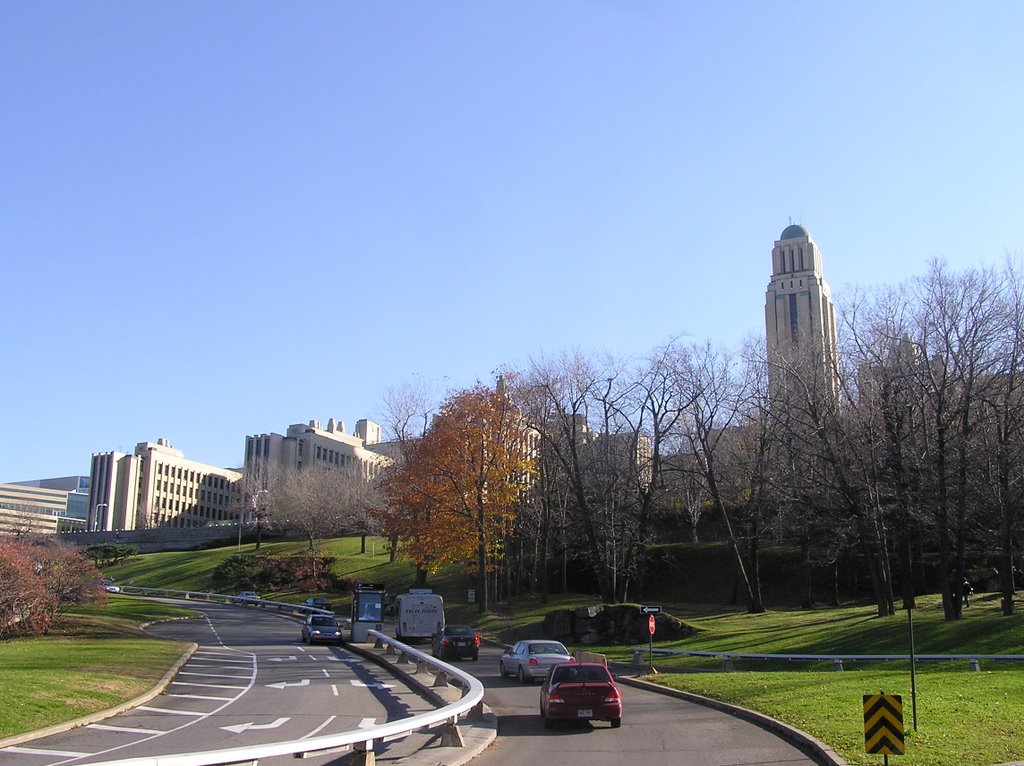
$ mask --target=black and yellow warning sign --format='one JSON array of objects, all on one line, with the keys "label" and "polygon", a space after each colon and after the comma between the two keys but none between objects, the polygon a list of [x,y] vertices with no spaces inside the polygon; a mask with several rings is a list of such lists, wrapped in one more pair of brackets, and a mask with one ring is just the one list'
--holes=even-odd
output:
[{"label": "black and yellow warning sign", "polygon": [[866,752],[871,754],[900,755],[904,754],[904,732],[902,699],[900,695],[884,694],[864,695],[863,700],[865,738]]}]

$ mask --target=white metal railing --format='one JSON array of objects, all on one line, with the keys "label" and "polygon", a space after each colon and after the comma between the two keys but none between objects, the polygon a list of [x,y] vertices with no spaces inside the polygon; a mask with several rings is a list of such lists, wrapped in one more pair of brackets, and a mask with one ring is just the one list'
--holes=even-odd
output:
[{"label": "white metal railing", "polygon": [[[843,670],[843,661],[881,662],[888,661],[910,661],[910,654],[846,654],[842,655],[830,654],[772,654],[682,650],[633,647],[633,666],[643,666],[643,656],[652,654],[665,656],[678,655],[723,659],[723,670],[734,670],[732,660],[830,661],[833,665],[833,670],[839,671]],[[1007,661],[1024,661],[1024,655],[947,654],[915,654],[915,661],[958,661],[967,660],[971,671],[980,671],[980,660]]]},{"label": "white metal railing", "polygon": [[133,758],[94,763],[93,766],[224,766],[228,764],[255,763],[262,758],[289,755],[299,758],[313,755],[352,750],[365,756],[363,763],[372,762],[374,743],[397,739],[421,730],[457,726],[460,717],[482,707],[484,688],[479,680],[458,668],[412,648],[378,631],[371,630],[367,632],[379,646],[415,662],[431,666],[463,689],[463,696],[457,701],[435,710],[373,727],[341,733],[246,747],[240,747],[194,753],[185,753]]},{"label": "white metal railing", "polygon": [[189,591],[162,589],[130,585],[118,585],[122,594],[155,597],[177,598],[187,600],[197,600],[215,603],[221,603],[268,608],[273,608],[279,611],[289,611],[296,614],[322,614],[333,615],[332,611],[299,604],[280,602],[264,599],[253,599],[230,594],[222,594],[205,591]]}]

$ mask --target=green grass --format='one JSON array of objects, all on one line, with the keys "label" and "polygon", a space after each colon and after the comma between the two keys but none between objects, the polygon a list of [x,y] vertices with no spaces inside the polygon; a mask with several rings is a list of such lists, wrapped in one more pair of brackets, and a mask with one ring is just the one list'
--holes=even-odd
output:
[{"label": "green grass", "polygon": [[0,642],[0,739],[81,717],[127,701],[150,689],[185,651],[187,645],[148,637],[138,630],[141,623],[195,613],[161,604],[111,595],[105,607],[78,608],[60,617],[45,637]]},{"label": "green grass", "polygon": [[[892,761],[907,766],[988,765],[1024,759],[1024,693],[1024,664],[982,662],[982,673],[969,673],[967,662],[919,664],[917,674],[917,732],[913,728],[909,663],[844,663],[845,672],[832,672],[830,663],[795,663],[787,661],[734,661],[737,672],[723,673],[721,659],[656,657],[657,674],[649,680],[754,709],[795,726],[828,743],[852,765],[882,763],[882,757],[864,754],[862,696],[882,691],[903,695],[908,754]],[[695,636],[676,642],[655,642],[656,647],[740,653],[791,654],[906,654],[910,651],[907,613],[879,619],[870,605],[803,610],[773,610],[757,616],[707,603],[673,602],[670,593],[653,601],[697,629]],[[1024,654],[1024,601],[1017,600],[1015,615],[1002,617],[997,597],[982,593],[959,621],[946,623],[937,597],[922,597],[914,614],[915,647],[918,654]],[[428,585],[445,597],[448,622],[473,624],[487,636],[506,643],[538,633],[546,613],[599,602],[594,596],[574,594],[552,596],[546,605],[537,596],[493,603],[486,614],[467,601],[468,576],[454,570],[432,576]],[[237,550],[234,546],[199,552],[149,554],[107,571],[120,582],[182,590],[212,590],[212,569]],[[380,582],[395,593],[412,586],[414,570],[406,561],[389,562],[384,542],[378,538],[366,554],[360,553],[358,538],[325,542],[322,552],[336,557],[335,573],[347,579]],[[0,698],[16,692],[20,682],[9,682],[9,643],[0,647]],[[291,555],[304,552],[304,542],[264,542],[260,554]],[[346,601],[333,594],[285,592],[262,594],[283,601],[300,601],[310,595],[327,595],[342,612]],[[587,646],[613,660],[630,662],[632,646]],[[113,665],[131,653],[118,648],[105,656]],[[52,706],[48,714],[56,721],[63,712]],[[253,553],[254,546],[246,543],[241,551]],[[69,684],[62,674],[61,694]],[[177,655],[171,651],[165,670]],[[0,736],[4,736],[6,721],[1,721]]]}]

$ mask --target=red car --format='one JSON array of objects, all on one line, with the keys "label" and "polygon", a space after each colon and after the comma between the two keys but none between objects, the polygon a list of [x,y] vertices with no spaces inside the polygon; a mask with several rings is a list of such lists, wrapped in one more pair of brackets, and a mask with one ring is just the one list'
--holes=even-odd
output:
[{"label": "red car", "polygon": [[599,663],[562,663],[551,668],[542,685],[540,693],[540,712],[544,719],[545,726],[549,728],[558,720],[600,720],[609,721],[613,729],[621,726],[622,708],[621,695],[607,667]]}]

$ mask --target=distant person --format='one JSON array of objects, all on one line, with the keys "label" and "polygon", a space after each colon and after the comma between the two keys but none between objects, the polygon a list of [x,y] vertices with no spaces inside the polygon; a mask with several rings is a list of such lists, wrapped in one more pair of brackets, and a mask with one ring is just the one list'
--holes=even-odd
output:
[{"label": "distant person", "polygon": [[962,586],[962,600],[963,606],[968,607],[970,606],[970,598],[974,591],[969,581],[965,579]]}]

